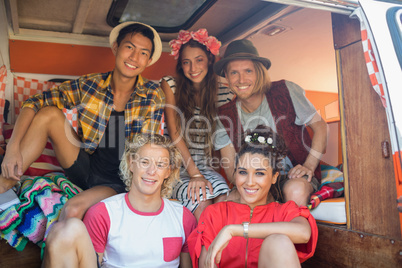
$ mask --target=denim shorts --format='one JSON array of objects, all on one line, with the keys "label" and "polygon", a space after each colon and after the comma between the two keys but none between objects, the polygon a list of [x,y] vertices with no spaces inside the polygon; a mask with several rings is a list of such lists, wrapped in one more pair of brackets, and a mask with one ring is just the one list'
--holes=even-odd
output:
[{"label": "denim shorts", "polygon": [[90,154],[86,153],[84,149],[81,149],[77,158],[71,167],[64,169],[66,177],[73,183],[78,186],[84,190],[86,190],[95,186],[107,186],[113,189],[118,193],[122,193],[126,192],[125,185],[118,175],[112,178],[107,178],[97,174],[91,171]]}]

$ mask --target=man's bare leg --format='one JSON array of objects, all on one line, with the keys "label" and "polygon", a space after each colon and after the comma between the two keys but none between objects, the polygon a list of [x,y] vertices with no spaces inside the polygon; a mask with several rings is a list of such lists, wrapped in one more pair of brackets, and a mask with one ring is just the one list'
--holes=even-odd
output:
[{"label": "man's bare leg", "polygon": [[[40,156],[44,149],[49,138],[50,138],[57,158],[63,168],[67,168],[71,166],[77,158],[80,148],[80,143],[74,131],[69,124],[66,124],[66,119],[62,111],[55,107],[45,107],[38,111],[29,127],[20,144],[20,151],[22,158],[22,169],[24,173],[32,163]],[[6,178],[0,174],[0,194],[13,187],[18,181],[13,179]]]},{"label": "man's bare leg", "polygon": [[[80,143],[75,132],[69,124],[61,110],[56,107],[44,107],[36,114],[26,134],[21,142],[20,147],[23,160],[23,172],[38,158],[43,151],[49,138],[50,138],[57,158],[60,164],[64,168],[68,168],[72,166],[77,158],[80,150]],[[86,211],[89,207],[106,198],[116,194],[112,188],[104,186],[99,186],[85,191],[70,199],[63,208],[59,220],[65,220],[72,217],[82,219]],[[0,174],[0,193],[4,192],[14,186],[17,182],[16,180],[4,178]]]},{"label": "man's bare leg", "polygon": [[68,202],[64,205],[59,217],[59,221],[63,221],[73,217],[80,219],[84,217],[86,211],[93,205],[101,201],[102,200],[107,198],[116,194],[116,191],[109,187],[105,186],[96,186],[92,188],[84,191],[75,196],[67,201]]},{"label": "man's bare leg", "polygon": [[47,238],[44,257],[42,265],[43,268],[50,267],[60,267],[67,268],[74,267],[97,268],[97,257],[89,235],[83,222],[77,219],[72,218],[66,221],[56,223],[52,228]]}]

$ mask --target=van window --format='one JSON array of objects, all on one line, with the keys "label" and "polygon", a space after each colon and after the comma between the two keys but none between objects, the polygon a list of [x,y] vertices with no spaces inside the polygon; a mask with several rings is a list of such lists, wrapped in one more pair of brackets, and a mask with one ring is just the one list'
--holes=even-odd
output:
[{"label": "van window", "polygon": [[388,25],[392,39],[395,51],[397,55],[399,63],[402,69],[402,9],[398,7],[395,7],[390,9],[387,12],[387,21]]},{"label": "van window", "polygon": [[211,6],[217,1],[215,0],[186,0],[164,1],[134,0],[118,0],[113,2],[109,11],[107,21],[109,25],[113,27],[123,22],[130,21],[139,21],[151,25],[159,32],[177,32],[181,29],[187,29]]}]

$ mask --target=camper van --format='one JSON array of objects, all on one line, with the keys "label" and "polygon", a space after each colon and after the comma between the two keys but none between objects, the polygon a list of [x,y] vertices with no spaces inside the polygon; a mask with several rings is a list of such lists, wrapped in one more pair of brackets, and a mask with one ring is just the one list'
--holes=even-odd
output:
[{"label": "camper van", "polygon": [[[249,39],[262,56],[270,59],[272,63],[269,74],[272,81],[285,79],[300,85],[305,91],[308,98],[328,125],[328,142],[326,152],[321,161],[322,167],[334,167],[338,171],[336,178],[328,178],[326,182],[338,184],[337,192],[316,202],[311,211],[317,222],[319,234],[317,247],[314,256],[302,264],[302,267],[402,267],[402,105],[398,102],[402,101],[402,2],[397,0],[178,0],[5,0],[0,2],[0,139],[5,150],[9,133],[19,113],[22,102],[31,95],[50,88],[60,82],[78,77],[85,74],[111,71],[114,66],[114,57],[108,39],[111,29],[120,23],[132,20],[149,24],[157,30],[162,40],[163,52],[159,61],[146,69],[141,75],[158,83],[163,76],[175,74],[176,61],[170,54],[169,40],[175,39],[181,29],[193,31],[203,27],[222,42],[220,56],[232,40]],[[22,244],[10,244],[11,233],[0,239],[0,267],[41,267],[41,239],[30,238]],[[42,169],[33,164],[32,170]],[[57,172],[57,164],[50,163]],[[0,216],[0,226],[5,219]]]}]

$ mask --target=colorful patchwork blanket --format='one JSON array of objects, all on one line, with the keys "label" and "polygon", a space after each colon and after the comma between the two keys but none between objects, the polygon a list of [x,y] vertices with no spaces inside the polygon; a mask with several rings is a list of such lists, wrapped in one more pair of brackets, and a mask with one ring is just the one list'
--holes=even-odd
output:
[{"label": "colorful patchwork blanket", "polygon": [[21,203],[10,207],[4,211],[0,213],[0,237],[4,239],[13,247],[20,251],[24,249],[28,241],[31,241],[42,248],[46,230],[58,219],[61,209],[68,199],[83,191],[73,184],[62,175],[52,175],[48,177],[31,177],[25,180],[21,187],[19,198]]},{"label": "colorful patchwork blanket", "polygon": [[320,203],[322,201],[326,199],[339,197],[343,195],[344,191],[344,181],[343,172],[338,169],[338,168],[330,166],[325,165],[321,165],[321,170],[322,178],[320,187],[318,191],[312,194],[308,207],[310,210],[317,207]]}]

